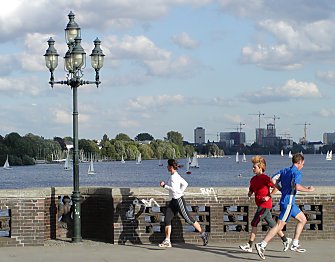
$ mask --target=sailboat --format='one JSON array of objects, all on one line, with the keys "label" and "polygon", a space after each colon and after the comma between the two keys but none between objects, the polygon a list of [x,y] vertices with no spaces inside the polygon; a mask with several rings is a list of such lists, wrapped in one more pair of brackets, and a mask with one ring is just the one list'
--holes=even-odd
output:
[{"label": "sailboat", "polygon": [[284,156],[284,152],[282,148],[280,155],[281,153],[281,156]]},{"label": "sailboat", "polygon": [[162,166],[163,166],[163,164],[160,158],[159,160],[159,164],[157,165]]},{"label": "sailboat", "polygon": [[12,168],[9,164],[8,158],[8,154],[5,162],[3,166],[3,168],[9,170],[7,169],[12,169]]},{"label": "sailboat", "polygon": [[125,161],[123,155],[122,155],[121,159],[121,163],[125,163]]},{"label": "sailboat", "polygon": [[187,158],[186,165],[186,174],[191,174],[190,168],[190,164]]},{"label": "sailboat", "polygon": [[331,151],[327,151],[326,160],[332,160],[332,149]]},{"label": "sailboat", "polygon": [[70,163],[69,150],[67,152],[67,158],[65,160],[64,166],[64,170],[69,171],[67,170],[72,170]]},{"label": "sailboat", "polygon": [[173,150],[173,157],[171,158],[176,159],[176,152],[174,147]]},{"label": "sailboat", "polygon": [[290,150],[288,156],[290,158],[294,157],[293,156]]},{"label": "sailboat", "polygon": [[235,160],[237,164],[238,162],[239,164],[239,153],[237,151],[236,156]]},{"label": "sailboat", "polygon": [[197,159],[197,154],[198,153],[194,152],[193,157],[190,164],[189,165],[190,168],[199,168],[198,157]]},{"label": "sailboat", "polygon": [[242,162],[247,162],[245,153],[243,153]]},{"label": "sailboat", "polygon": [[136,163],[137,164],[141,164],[141,160],[142,162],[141,158],[141,154],[140,152],[137,158]]},{"label": "sailboat", "polygon": [[95,169],[94,171],[93,159],[91,155],[90,165],[89,163],[88,171],[88,175],[91,175],[96,174]]}]

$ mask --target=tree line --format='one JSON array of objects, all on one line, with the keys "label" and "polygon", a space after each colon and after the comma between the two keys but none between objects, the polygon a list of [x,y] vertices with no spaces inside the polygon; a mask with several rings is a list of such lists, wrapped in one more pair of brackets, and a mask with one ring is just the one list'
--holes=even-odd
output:
[{"label": "tree line", "polygon": [[[182,158],[193,155],[195,150],[193,146],[184,142],[182,134],[175,131],[170,131],[164,140],[154,139],[149,133],[140,133],[133,140],[127,134],[121,133],[117,134],[114,139],[109,138],[106,134],[99,140],[79,139],[78,147],[80,152],[80,156],[91,156],[103,160],[121,160],[122,156],[126,160],[132,160],[136,159],[137,155],[141,153],[142,159],[155,159]],[[8,154],[10,165],[34,165],[36,160],[42,159],[51,162],[68,150],[68,145],[73,143],[72,137],[63,137],[65,138],[55,137],[52,139],[47,139],[30,133],[21,137],[17,132],[12,132],[4,137],[0,135],[0,163],[4,163]]]}]

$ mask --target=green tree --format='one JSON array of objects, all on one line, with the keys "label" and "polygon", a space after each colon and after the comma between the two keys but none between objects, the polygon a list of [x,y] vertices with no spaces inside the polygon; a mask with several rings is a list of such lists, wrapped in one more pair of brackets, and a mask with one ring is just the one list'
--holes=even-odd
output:
[{"label": "green tree", "polygon": [[115,159],[120,160],[121,160],[122,156],[125,155],[125,142],[122,140],[116,140],[114,144],[115,148],[115,154],[116,152]]},{"label": "green tree", "polygon": [[186,157],[188,156],[192,157],[190,156],[193,156],[194,151],[195,151],[193,146],[189,145],[185,145],[187,146],[184,146],[185,151],[185,155]]},{"label": "green tree", "polygon": [[125,148],[126,154],[126,159],[131,160],[137,159],[136,158],[136,157],[140,152],[135,144],[131,143],[132,144],[126,144],[126,150]]},{"label": "green tree", "polygon": [[141,144],[140,143],[139,148],[140,153],[141,151],[142,159],[152,159],[154,155],[154,153],[151,147],[149,146],[151,145],[145,144]]},{"label": "green tree", "polygon": [[135,138],[135,141],[150,141],[154,140],[153,136],[147,133],[142,133],[138,134]]},{"label": "green tree", "polygon": [[120,134],[116,135],[115,140],[128,141],[132,141],[132,139],[127,135],[123,133],[118,133]]},{"label": "green tree", "polygon": [[179,146],[182,146],[183,144],[183,137],[181,133],[174,131],[169,131],[167,134],[167,140]]}]

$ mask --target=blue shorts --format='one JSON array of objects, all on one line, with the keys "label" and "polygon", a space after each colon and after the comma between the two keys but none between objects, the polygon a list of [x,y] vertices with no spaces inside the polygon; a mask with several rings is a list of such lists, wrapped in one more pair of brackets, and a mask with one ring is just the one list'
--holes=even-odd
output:
[{"label": "blue shorts", "polygon": [[281,212],[280,213],[278,218],[282,221],[287,222],[289,221],[290,217],[294,217],[294,218],[301,212],[302,212],[298,206],[294,204],[293,205],[289,204],[281,204],[280,207]]}]

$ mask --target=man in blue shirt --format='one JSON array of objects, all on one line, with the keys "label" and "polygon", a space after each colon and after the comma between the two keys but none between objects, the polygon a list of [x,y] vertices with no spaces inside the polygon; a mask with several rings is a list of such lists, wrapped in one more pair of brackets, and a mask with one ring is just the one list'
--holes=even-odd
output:
[{"label": "man in blue shirt", "polygon": [[276,226],[269,230],[262,242],[255,245],[259,256],[263,259],[265,259],[265,249],[267,245],[271,240],[286,224],[289,220],[291,216],[298,220],[293,241],[290,250],[298,252],[305,252],[305,249],[300,248],[299,242],[299,238],[302,231],[307,221],[306,217],[300,209],[295,203],[295,199],[297,191],[308,192],[312,192],[316,189],[312,186],[306,187],[301,185],[302,174],[300,171],[304,165],[304,156],[299,153],[293,155],[292,160],[292,167],[281,169],[277,174],[272,177],[273,182],[278,188],[282,194],[280,201],[280,212]]}]

